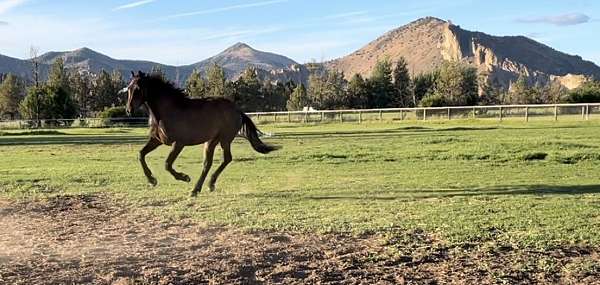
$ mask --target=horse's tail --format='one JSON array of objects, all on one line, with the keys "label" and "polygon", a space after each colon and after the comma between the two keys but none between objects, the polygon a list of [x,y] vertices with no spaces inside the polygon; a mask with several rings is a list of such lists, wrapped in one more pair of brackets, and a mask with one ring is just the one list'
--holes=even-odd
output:
[{"label": "horse's tail", "polygon": [[242,120],[242,127],[240,132],[242,136],[246,138],[250,143],[252,145],[253,149],[260,153],[266,154],[275,150],[279,149],[279,147],[269,145],[262,142],[259,137],[260,132],[252,121],[247,115],[242,112],[241,114]]}]

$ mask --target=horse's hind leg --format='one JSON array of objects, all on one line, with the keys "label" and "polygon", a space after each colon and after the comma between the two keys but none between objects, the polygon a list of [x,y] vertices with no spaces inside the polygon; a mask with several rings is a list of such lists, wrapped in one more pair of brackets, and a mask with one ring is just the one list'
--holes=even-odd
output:
[{"label": "horse's hind leg", "polygon": [[151,171],[148,167],[145,159],[146,155],[154,150],[163,143],[151,137],[144,147],[140,150],[139,155],[139,160],[143,169],[144,173],[147,178],[149,183],[155,186],[157,185],[157,181],[154,177]]},{"label": "horse's hind leg", "polygon": [[173,177],[177,180],[186,182],[190,182],[191,180],[189,176],[183,173],[178,172],[173,169],[173,164],[176,159],[183,149],[183,146],[180,145],[176,143],[174,143],[172,147],[172,149],[166,161],[165,166],[166,170],[173,175]]},{"label": "horse's hind leg", "polygon": [[231,142],[221,142],[221,147],[223,151],[223,161],[219,167],[212,175],[209,184],[210,191],[214,191],[216,182],[219,176],[226,167],[232,160],[231,147]]},{"label": "horse's hind leg", "polygon": [[207,175],[212,165],[215,147],[216,147],[217,141],[210,141],[206,143],[205,142],[204,157],[204,165],[202,173],[192,193],[192,197],[195,197],[201,190]]}]

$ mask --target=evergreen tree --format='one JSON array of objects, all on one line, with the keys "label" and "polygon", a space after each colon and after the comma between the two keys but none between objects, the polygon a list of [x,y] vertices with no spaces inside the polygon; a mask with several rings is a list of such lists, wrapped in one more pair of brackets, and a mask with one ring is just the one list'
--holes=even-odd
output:
[{"label": "evergreen tree", "polygon": [[[47,90],[47,86],[43,84],[38,84],[38,86],[33,86],[28,88],[26,97],[23,100],[19,105],[19,111],[22,118],[29,120],[33,120],[38,121],[41,119],[49,118],[50,116],[49,111],[48,113],[50,102],[49,104],[46,88]],[[39,126],[39,122],[35,123]]]},{"label": "evergreen tree", "polygon": [[197,98],[207,97],[208,88],[208,84],[206,80],[202,77],[200,71],[195,68],[186,81],[185,88],[186,92],[190,97]]},{"label": "evergreen tree", "polygon": [[316,73],[310,73],[308,81],[308,88],[307,92],[311,106],[307,106],[312,108],[322,109],[324,105],[325,100],[326,86],[326,76]]},{"label": "evergreen tree", "polygon": [[396,63],[396,66],[393,72],[393,76],[395,89],[395,96],[392,100],[392,105],[395,107],[409,107],[413,106],[417,103],[414,102],[412,86],[409,72],[405,58],[401,57]]},{"label": "evergreen tree", "polygon": [[69,84],[73,94],[74,99],[79,107],[79,116],[87,116],[89,112],[91,96],[92,94],[93,82],[92,75],[86,71],[80,70],[81,71],[71,73],[69,77]]},{"label": "evergreen tree", "polygon": [[336,70],[326,72],[325,88],[322,100],[321,109],[337,109],[345,107],[346,95],[347,82],[344,78],[344,74]]},{"label": "evergreen tree", "polygon": [[261,83],[258,78],[257,70],[253,68],[247,68],[244,72],[240,78],[235,82],[234,87],[234,100],[241,109],[245,111],[249,111],[266,110],[265,105],[262,89]]},{"label": "evergreen tree", "polygon": [[207,96],[210,97],[230,97],[228,90],[228,86],[226,78],[224,69],[216,64],[214,64],[208,69],[207,76],[208,89]]},{"label": "evergreen tree", "polygon": [[295,88],[288,101],[287,102],[287,110],[292,111],[301,110],[305,107],[309,106],[310,104],[310,99],[308,95],[307,91],[303,84],[301,84]]},{"label": "evergreen tree", "polygon": [[119,97],[118,91],[123,88],[125,84],[120,76],[120,74],[116,73],[110,74],[106,71],[102,70],[95,81],[92,92],[92,98],[90,106],[92,111],[99,112],[104,110],[104,109],[124,104],[124,98]]},{"label": "evergreen tree", "polygon": [[347,93],[345,104],[348,108],[359,109],[364,109],[369,108],[368,104],[369,90],[368,82],[366,82],[360,74],[355,74],[352,78],[348,84]]},{"label": "evergreen tree", "polygon": [[64,88],[68,92],[70,88],[69,81],[69,77],[62,58],[57,58],[52,65],[48,76],[48,80],[47,84],[51,87],[56,88]]},{"label": "evergreen tree", "polygon": [[392,106],[393,99],[397,97],[396,95],[396,89],[393,83],[392,68],[392,64],[388,59],[384,59],[377,62],[373,71],[372,75],[370,79],[371,87],[371,94],[370,99],[371,103],[370,105],[375,108],[384,108]]},{"label": "evergreen tree", "polygon": [[6,116],[11,119],[15,119],[19,112],[19,103],[23,100],[25,91],[24,84],[14,75],[9,73],[4,79],[0,85],[0,119],[2,116]]}]

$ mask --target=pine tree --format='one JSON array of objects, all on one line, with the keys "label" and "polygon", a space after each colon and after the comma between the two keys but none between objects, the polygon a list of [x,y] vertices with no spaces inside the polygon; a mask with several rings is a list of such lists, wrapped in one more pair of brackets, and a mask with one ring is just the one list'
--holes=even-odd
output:
[{"label": "pine tree", "polygon": [[303,84],[299,84],[294,90],[290,96],[289,100],[287,102],[287,109],[290,111],[302,110],[305,107],[310,106],[310,99],[308,95],[307,91]]},{"label": "pine tree", "polygon": [[411,80],[408,68],[407,63],[404,57],[402,57],[396,62],[396,66],[393,72],[394,85],[395,89],[395,96],[392,100],[392,104],[395,107],[409,107],[414,106],[413,93],[412,87]]},{"label": "pine tree", "polygon": [[72,97],[71,89],[69,83],[69,78],[62,58],[58,58],[53,64],[50,71],[48,81],[44,89],[46,98],[47,96],[46,117],[48,119],[67,119],[74,118],[77,113],[77,107],[75,102]]},{"label": "pine tree", "polygon": [[124,104],[125,98],[121,98],[117,92],[126,84],[122,80],[120,74],[116,73],[110,74],[106,71],[102,70],[99,74],[95,81],[92,92],[92,96],[90,104],[92,111],[99,112],[104,110],[104,109]]},{"label": "pine tree", "polygon": [[214,64],[208,69],[207,76],[208,89],[207,96],[210,97],[229,97],[228,86],[226,78],[224,69],[216,64]]},{"label": "pine tree", "polygon": [[191,97],[196,98],[201,98],[207,96],[208,88],[208,84],[206,80],[202,77],[200,71],[195,68],[186,81],[185,86],[186,93]]},{"label": "pine tree", "polygon": [[19,103],[23,100],[25,91],[24,84],[14,75],[9,73],[5,78],[0,85],[0,117],[5,116],[11,119],[15,119],[18,114],[19,110]]},{"label": "pine tree", "polygon": [[364,109],[369,108],[368,104],[368,100],[369,92],[368,84],[363,78],[360,74],[355,74],[352,78],[348,84],[346,101],[345,104],[348,108],[360,109]]},{"label": "pine tree", "polygon": [[396,96],[396,89],[394,86],[392,76],[392,64],[388,59],[384,59],[377,62],[371,76],[370,81],[372,85],[371,88],[371,103],[372,107],[378,108],[382,108],[391,107],[393,100]]},{"label": "pine tree", "polygon": [[93,87],[92,76],[89,72],[82,70],[75,72],[71,73],[69,77],[69,84],[71,88],[73,95],[74,99],[79,107],[79,116],[87,116],[89,111],[90,105],[91,96]]}]

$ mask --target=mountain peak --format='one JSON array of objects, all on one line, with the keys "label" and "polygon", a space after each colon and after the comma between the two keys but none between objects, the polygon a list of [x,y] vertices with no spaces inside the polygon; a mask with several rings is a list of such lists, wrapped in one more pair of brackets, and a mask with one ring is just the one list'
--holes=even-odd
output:
[{"label": "mountain peak", "polygon": [[436,17],[431,16],[427,16],[416,20],[408,24],[408,25],[415,24],[426,24],[430,23],[439,24],[448,23],[448,21],[445,21]]},{"label": "mountain peak", "polygon": [[251,50],[255,50],[247,44],[242,42],[239,42],[235,44],[226,49],[225,52],[229,52],[243,50],[247,50],[245,49]]}]

